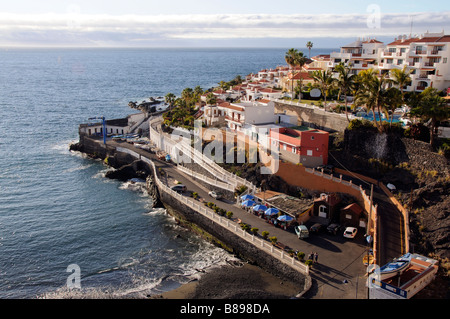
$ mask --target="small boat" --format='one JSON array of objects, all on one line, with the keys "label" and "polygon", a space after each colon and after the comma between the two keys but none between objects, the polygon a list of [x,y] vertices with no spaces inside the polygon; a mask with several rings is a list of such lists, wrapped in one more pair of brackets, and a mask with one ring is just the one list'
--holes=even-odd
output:
[{"label": "small boat", "polygon": [[397,275],[407,269],[411,262],[411,255],[412,254],[408,253],[392,261],[381,267],[380,268],[377,272],[379,275],[381,280],[387,279]]}]

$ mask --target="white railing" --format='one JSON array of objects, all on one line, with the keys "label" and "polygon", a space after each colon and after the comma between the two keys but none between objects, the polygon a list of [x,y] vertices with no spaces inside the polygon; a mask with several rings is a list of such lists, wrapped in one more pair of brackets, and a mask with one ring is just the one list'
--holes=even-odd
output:
[{"label": "white railing", "polygon": [[209,184],[229,191],[234,192],[235,188],[234,186],[227,183],[222,182],[215,179],[210,178],[204,175],[189,169],[183,166],[179,165],[178,164],[177,169],[191,176]]},{"label": "white railing", "polygon": [[291,256],[284,251],[274,246],[266,241],[255,236],[241,229],[238,224],[230,220],[219,215],[209,208],[188,197],[186,197],[174,191],[162,182],[158,177],[154,163],[149,159],[129,149],[119,147],[115,149],[119,152],[123,152],[139,158],[150,165],[153,170],[156,184],[160,189],[179,201],[215,223],[220,225],[261,250],[296,270],[306,275],[309,275],[309,267],[295,258]]}]

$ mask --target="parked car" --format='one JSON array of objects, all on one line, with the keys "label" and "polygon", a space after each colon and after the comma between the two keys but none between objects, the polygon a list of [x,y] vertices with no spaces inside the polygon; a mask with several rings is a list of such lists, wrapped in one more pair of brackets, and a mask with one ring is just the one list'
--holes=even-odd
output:
[{"label": "parked car", "polygon": [[312,225],[309,230],[310,233],[318,233],[322,231],[323,229],[323,225],[319,223],[316,223]]},{"label": "parked car", "polygon": [[343,235],[346,238],[354,238],[356,236],[357,232],[357,228],[353,227],[347,227],[344,232]]},{"label": "parked car", "polygon": [[327,227],[327,231],[332,234],[335,235],[338,233],[341,228],[341,226],[339,224],[333,223],[331,224]]},{"label": "parked car", "polygon": [[295,232],[297,235],[299,239],[305,239],[309,237],[309,232],[306,226],[302,225],[299,225],[294,227]]},{"label": "parked car", "polygon": [[224,196],[223,195],[221,192],[211,191],[207,194],[210,196],[216,199],[220,199]]},{"label": "parked car", "polygon": [[171,189],[177,192],[185,192],[187,189],[185,185],[179,184],[178,185],[172,186]]}]

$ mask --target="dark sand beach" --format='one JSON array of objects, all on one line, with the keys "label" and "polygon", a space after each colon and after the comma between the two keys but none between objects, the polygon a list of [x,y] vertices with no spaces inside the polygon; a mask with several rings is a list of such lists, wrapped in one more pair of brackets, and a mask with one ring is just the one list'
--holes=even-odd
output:
[{"label": "dark sand beach", "polygon": [[159,295],[152,296],[152,299],[290,299],[302,292],[304,287],[284,279],[284,280],[267,272],[256,266],[245,263],[242,267],[238,267],[229,265],[221,267],[214,268],[202,275],[200,279],[186,284],[178,288]]}]

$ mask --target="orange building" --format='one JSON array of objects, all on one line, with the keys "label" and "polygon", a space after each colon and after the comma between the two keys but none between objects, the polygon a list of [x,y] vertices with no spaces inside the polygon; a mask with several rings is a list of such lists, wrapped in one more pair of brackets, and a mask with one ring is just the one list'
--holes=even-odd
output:
[{"label": "orange building", "polygon": [[301,126],[299,127],[270,129],[270,142],[272,145],[272,150],[277,149],[280,153],[280,158],[295,164],[301,164],[307,167],[316,167],[320,165],[326,165],[328,162],[328,151],[329,133],[321,130]]}]

